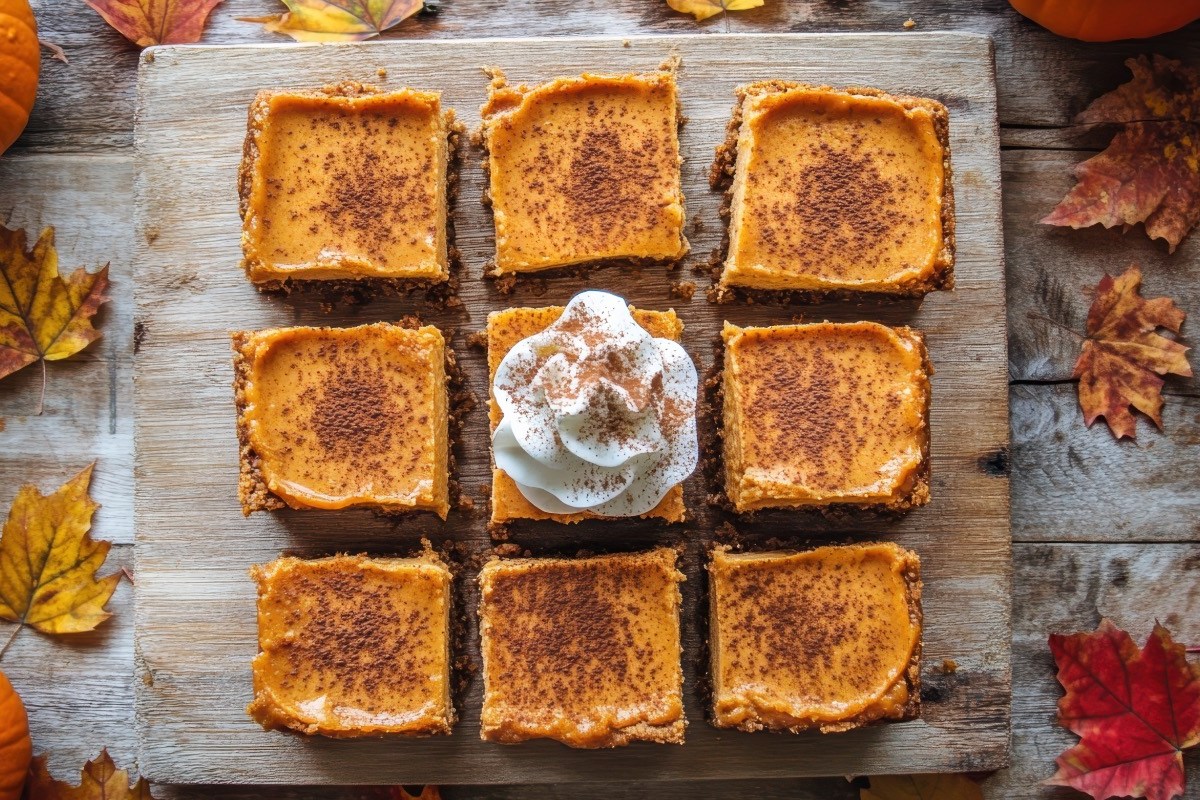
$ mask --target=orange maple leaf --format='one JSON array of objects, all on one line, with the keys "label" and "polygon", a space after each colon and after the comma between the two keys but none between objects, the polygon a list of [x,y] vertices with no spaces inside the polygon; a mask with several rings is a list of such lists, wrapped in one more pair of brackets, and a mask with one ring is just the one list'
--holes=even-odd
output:
[{"label": "orange maple leaf", "polygon": [[83,0],[86,4],[96,11],[107,23],[139,47],[161,44],[193,43],[199,40],[208,17],[214,7],[223,0]]},{"label": "orange maple leaf", "polygon": [[126,770],[119,770],[105,748],[97,758],[86,763],[81,772],[81,782],[77,787],[53,778],[48,772],[45,754],[35,757],[30,765],[26,786],[26,797],[30,800],[154,800],[147,782],[144,778],[133,779]]},{"label": "orange maple leaf", "polygon": [[79,268],[65,280],[59,274],[53,228],[46,228],[31,251],[26,251],[25,231],[0,227],[0,379],[36,361],[42,361],[42,396],[45,389],[45,361],[65,358],[78,352],[101,336],[92,326],[91,318],[108,298],[104,293],[108,285],[108,266],[93,274]]},{"label": "orange maple leaf", "polygon": [[740,11],[763,6],[766,0],[667,0],[668,6],[678,12],[691,14],[698,21],[729,11]]},{"label": "orange maple leaf", "polygon": [[1049,643],[1065,693],[1058,703],[1059,723],[1079,736],[1080,741],[1057,757],[1058,772],[1046,783],[1072,787],[1099,799],[1124,796],[1169,800],[1184,793],[1185,781],[1182,751],[1200,743],[1200,667],[1188,663],[1184,646],[1174,642],[1166,629],[1157,624],[1145,647],[1139,650],[1127,633],[1105,618],[1095,632],[1050,636]]},{"label": "orange maple leaf", "polygon": [[289,10],[283,14],[261,17],[241,17],[242,21],[263,23],[266,31],[288,35],[295,40],[304,42],[359,41],[377,36],[421,10],[424,5],[423,0],[282,0]]},{"label": "orange maple leaf", "polygon": [[120,572],[101,578],[96,576],[111,547],[110,542],[93,540],[88,534],[93,513],[100,506],[87,495],[93,467],[89,466],[50,495],[42,495],[34,485],[24,485],[17,493],[0,536],[0,619],[18,623],[8,641],[26,624],[44,633],[57,634],[89,631],[112,615],[104,609],[120,579]]},{"label": "orange maple leaf", "polygon": [[870,778],[870,787],[860,790],[860,800],[984,800],[980,785],[967,776],[960,774],[918,774],[920,775],[874,776]]},{"label": "orange maple leaf", "polygon": [[1178,62],[1156,55],[1151,59],[1144,56],[1126,60],[1134,79],[1102,96],[1076,117],[1076,122],[1087,124],[1119,124],[1124,126],[1103,152],[1079,164],[1074,171],[1078,182],[1042,223],[1080,228],[1097,224],[1130,226],[1143,222],[1148,236],[1166,240],[1172,252],[1192,227],[1200,221],[1200,74]]},{"label": "orange maple leaf", "polygon": [[1133,265],[1116,279],[1106,274],[1097,287],[1097,295],[1089,311],[1086,336],[1073,375],[1079,379],[1078,394],[1086,425],[1090,426],[1102,415],[1115,437],[1136,438],[1136,420],[1128,408],[1133,407],[1145,414],[1161,429],[1162,387],[1164,382],[1160,375],[1192,376],[1185,354],[1189,348],[1156,333],[1160,327],[1177,334],[1185,318],[1184,312],[1169,298],[1144,299],[1140,294],[1141,272],[1137,265]]}]

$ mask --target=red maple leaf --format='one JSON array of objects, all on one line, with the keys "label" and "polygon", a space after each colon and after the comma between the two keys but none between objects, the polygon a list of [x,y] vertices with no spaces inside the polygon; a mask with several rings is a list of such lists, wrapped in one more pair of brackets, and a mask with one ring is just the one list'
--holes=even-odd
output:
[{"label": "red maple leaf", "polygon": [[1150,800],[1170,800],[1184,793],[1185,784],[1182,751],[1200,743],[1200,668],[1188,663],[1184,646],[1175,643],[1167,630],[1157,623],[1144,649],[1139,650],[1127,633],[1105,618],[1095,632],[1050,636],[1049,643],[1058,668],[1058,679],[1067,693],[1058,701],[1059,723],[1081,737],[1080,742],[1062,753],[1057,759],[1058,771],[1047,783],[1072,787],[1099,800],[1122,796],[1144,797]]},{"label": "red maple leaf", "polygon": [[1074,120],[1082,124],[1119,124],[1123,126],[1105,150],[1075,167],[1077,183],[1042,223],[1080,228],[1102,223],[1105,227],[1130,226],[1143,222],[1148,236],[1166,240],[1172,252],[1192,227],[1200,221],[1200,74],[1176,61],[1157,55],[1151,59],[1143,55],[1126,61],[1134,79],[1097,99]]}]

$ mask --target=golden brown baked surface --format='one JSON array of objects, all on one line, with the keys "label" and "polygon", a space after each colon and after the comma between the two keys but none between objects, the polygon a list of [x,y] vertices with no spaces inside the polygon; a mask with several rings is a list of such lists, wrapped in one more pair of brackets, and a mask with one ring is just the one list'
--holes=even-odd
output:
[{"label": "golden brown baked surface", "polygon": [[723,385],[723,451],[726,494],[738,513],[773,507],[849,505],[902,509],[928,502],[930,367],[922,336],[908,327],[893,328],[870,322],[822,323],[742,329],[727,322],[722,333],[725,346]]},{"label": "golden brown baked surface", "polygon": [[455,717],[450,695],[449,623],[451,602],[451,572],[428,548],[419,558],[368,558],[364,556],[341,556],[312,560],[284,557],[250,570],[258,586],[258,624],[260,653],[253,659],[254,698],[246,711],[266,728],[337,737],[355,737],[388,733],[412,735],[448,734]]},{"label": "golden brown baked surface", "polygon": [[378,279],[409,279],[432,283],[444,282],[449,276],[447,237],[449,138],[454,128],[453,113],[441,110],[440,93],[411,90],[386,91],[352,82],[310,91],[261,91],[249,108],[247,136],[239,179],[243,225],[243,265],[254,284],[276,287],[289,280]]},{"label": "golden brown baked surface", "polygon": [[674,262],[687,253],[678,138],[680,119],[674,73],[667,71],[644,75],[562,77],[532,88],[510,86],[500,71],[493,68],[489,99],[483,107],[480,137],[487,150],[488,195],[494,216],[496,245],[495,274],[529,272],[613,259]]},{"label": "golden brown baked surface", "polygon": [[686,722],[683,707],[678,583],[683,580],[673,549],[661,548],[649,552],[568,559],[550,558],[494,559],[484,566],[479,578],[482,595],[480,609],[484,682],[481,736],[487,740],[510,743],[548,737],[577,748],[615,747],[637,740],[682,744]]},{"label": "golden brown baked surface", "polygon": [[943,105],[931,99],[891,95],[872,89],[842,90],[777,81],[768,81],[740,87],[728,144],[719,152],[716,170],[731,170],[729,244],[719,287],[784,292],[861,292],[914,295],[953,286],[953,212],[947,112]]},{"label": "golden brown baked surface", "polygon": [[922,622],[919,559],[915,554],[890,543],[824,547],[805,552],[730,553],[718,547],[710,560],[710,632],[714,725],[752,731],[764,728],[793,731],[816,727],[825,732],[847,730],[880,719],[911,719],[919,715],[919,672]]},{"label": "golden brown baked surface", "polygon": [[[488,314],[487,337],[489,376],[489,416],[493,432],[501,420],[502,413],[490,391],[497,367],[511,348],[522,340],[547,328],[561,316],[565,307],[555,306],[539,308],[512,308]],[[528,501],[510,477],[500,469],[493,467],[491,524],[501,524],[522,519],[549,520],[565,523],[572,523],[597,517],[589,512],[565,515],[544,512]],[[684,325],[672,309],[664,312],[630,308],[636,322],[654,337],[680,341]],[[668,522],[681,522],[686,515],[681,484],[671,489],[646,517],[662,519]]]},{"label": "golden brown baked surface", "polygon": [[431,326],[414,329],[383,323],[348,328],[281,328],[234,333],[235,390],[241,458],[239,493],[244,513],[275,508],[330,509],[365,505],[389,512],[428,510],[444,518],[448,511],[448,409],[445,341],[439,329]]}]

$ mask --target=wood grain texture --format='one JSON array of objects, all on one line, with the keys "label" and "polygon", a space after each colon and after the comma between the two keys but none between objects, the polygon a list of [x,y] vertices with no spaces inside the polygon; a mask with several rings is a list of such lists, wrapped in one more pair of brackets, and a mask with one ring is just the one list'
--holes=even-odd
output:
[{"label": "wood grain texture", "polygon": [[[642,779],[701,778],[989,769],[1007,761],[1009,543],[1007,474],[986,470],[984,461],[1007,444],[1006,376],[997,140],[989,42],[980,36],[699,37],[573,40],[569,51],[554,41],[419,43],[309,48],[172,48],[153,51],[141,70],[138,132],[137,320],[146,332],[136,365],[137,468],[138,704],[142,770],[155,779],[179,782],[487,782],[604,780],[617,773]],[[682,133],[687,210],[703,224],[690,232],[695,264],[720,242],[719,197],[707,189],[705,176],[714,146],[721,142],[735,84],[765,76],[825,82],[869,84],[939,98],[950,107],[959,239],[956,292],[931,295],[923,304],[863,309],[841,303],[805,311],[812,316],[911,323],[926,332],[937,373],[933,382],[933,503],[893,524],[875,520],[848,528],[790,514],[765,515],[746,529],[749,536],[805,531],[815,539],[893,537],[924,558],[927,665],[958,659],[963,690],[952,701],[930,696],[921,721],[830,736],[747,736],[706,726],[699,696],[701,552],[721,518],[703,504],[704,481],[697,475],[685,487],[696,520],[676,530],[624,525],[621,548],[665,540],[685,543],[685,669],[690,727],[684,747],[632,747],[605,753],[569,751],[549,741],[504,748],[478,741],[479,680],[461,695],[462,720],[451,737],[421,741],[331,742],[263,732],[243,714],[250,690],[248,663],[255,651],[254,592],[245,570],[286,550],[312,555],[340,549],[388,552],[412,547],[418,533],[463,540],[476,552],[489,546],[482,503],[442,525],[423,519],[393,525],[364,513],[287,512],[242,519],[235,497],[237,466],[228,329],[302,323],[352,324],[414,312],[450,332],[473,390],[482,398],[487,392],[484,356],[462,344],[467,332],[482,328],[487,311],[510,305],[560,303],[585,286],[615,289],[644,308],[676,307],[686,324],[685,345],[706,368],[723,317],[743,324],[781,322],[804,309],[709,305],[701,292],[689,303],[670,298],[670,283],[693,275],[609,267],[580,279],[526,280],[506,299],[480,273],[491,250],[491,222],[479,203],[482,177],[476,152],[467,155],[455,225],[465,262],[461,310],[435,311],[414,300],[381,301],[323,316],[313,299],[262,297],[239,271],[239,229],[234,190],[246,105],[259,87],[304,86],[345,78],[372,79],[383,66],[390,84],[437,88],[470,127],[486,89],[480,65],[499,64],[517,82],[593,70],[652,70],[676,47],[684,58],[679,82],[687,123]],[[567,530],[547,524],[514,530],[515,541],[542,551],[611,545],[611,529],[599,524]],[[469,417],[459,454],[461,479],[468,488],[488,481],[486,417],[481,408]],[[459,607],[473,608],[472,582],[463,579]]]},{"label": "wood grain texture", "polygon": [[[1187,237],[1172,255],[1163,241],[1150,241],[1141,225],[1127,232],[1095,226],[1081,230],[1043,225],[1038,223],[1074,185],[1073,166],[1095,153],[1087,151],[1008,150],[1002,154],[1004,189],[1004,219],[1009,280],[1010,378],[1019,381],[1043,381],[1069,378],[1077,359],[1094,288],[1105,272],[1116,276],[1135,262],[1143,267],[1143,296],[1150,297],[1169,295],[1192,317],[1182,329],[1186,337],[1200,321],[1194,317],[1200,313],[1200,234]],[[1200,393],[1200,378],[1168,377],[1167,391]]]},{"label": "wood grain texture", "polygon": [[1163,412],[1165,433],[1160,433],[1148,419],[1139,420],[1137,442],[1115,440],[1101,420],[1090,429],[1084,428],[1074,383],[1047,385],[1019,385],[1011,387],[1012,448],[1014,540],[1023,541],[1087,541],[1200,542],[1200,493],[1196,477],[1200,474],[1200,396],[1168,394]]},{"label": "wood grain texture", "polygon": [[[1081,795],[1066,788],[1041,785],[1054,770],[1054,757],[1077,739],[1054,722],[1054,709],[1061,694],[1047,642],[1048,633],[1093,629],[1104,615],[1128,630],[1141,645],[1157,619],[1170,628],[1178,641],[1192,643],[1200,640],[1200,555],[1194,545],[1018,544],[1013,547],[1015,563],[1013,620],[1014,672],[1013,739],[1012,766],[988,777],[983,783],[985,797],[1007,800],[1077,800]],[[793,780],[762,781],[664,782],[655,784],[652,795],[663,800],[681,800],[702,796],[808,800],[857,800],[858,794],[844,779]],[[442,787],[445,800],[638,800],[647,796],[646,785],[617,781],[602,784]],[[262,796],[262,787],[155,787],[159,800],[246,800]],[[309,789],[272,789],[271,795],[292,799],[335,800],[370,797],[363,790]],[[1200,759],[1185,757],[1189,786],[1200,786]],[[955,692],[961,689],[952,676],[938,684],[938,691]]]},{"label": "wood grain texture", "polygon": [[95,459],[98,463],[91,487],[92,497],[103,506],[95,515],[93,535],[119,543],[132,543],[132,410],[133,312],[131,254],[132,217],[129,206],[112,200],[132,195],[132,158],[123,154],[95,157],[36,154],[7,154],[0,161],[0,221],[12,228],[26,228],[30,247],[43,227],[55,226],[60,270],[65,274],[81,266],[93,271],[109,263],[112,300],[100,309],[96,323],[103,337],[72,358],[48,364],[44,414],[35,416],[42,381],[40,365],[33,364],[0,382],[0,417],[5,421],[0,436],[0,508],[7,508],[21,483],[33,482],[48,493]]},{"label": "wood grain texture", "polygon": [[[1128,78],[1121,60],[1152,49],[1173,57],[1200,60],[1200,22],[1147,43],[1134,41],[1095,45],[1059,38],[1022,17],[1004,0],[930,0],[917,5],[885,0],[769,0],[763,7],[697,23],[690,17],[670,10],[663,0],[545,0],[497,5],[466,0],[444,0],[437,15],[416,15],[385,34],[385,40],[541,35],[626,35],[630,33],[668,33],[890,31],[905,34],[902,23],[911,16],[918,23],[913,32],[957,30],[991,35],[996,39],[1000,121],[1007,125],[1042,127],[1063,125],[1104,87],[1112,87]],[[133,138],[133,86],[128,77],[136,58],[136,50],[92,12],[64,0],[32,0],[40,27],[67,52],[72,64],[46,61],[34,117],[18,146],[58,149],[128,146]],[[287,41],[239,18],[279,13],[277,0],[227,0],[216,8],[204,33],[203,43],[258,43]]]}]

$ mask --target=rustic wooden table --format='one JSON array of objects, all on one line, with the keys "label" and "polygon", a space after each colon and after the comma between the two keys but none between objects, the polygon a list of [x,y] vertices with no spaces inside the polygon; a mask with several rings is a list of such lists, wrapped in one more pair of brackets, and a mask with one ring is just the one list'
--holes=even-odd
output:
[{"label": "rustic wooden table", "polygon": [[[911,15],[918,31],[965,30],[991,34],[996,44],[1008,281],[1012,451],[992,466],[1011,470],[1014,575],[1012,766],[987,779],[985,793],[994,798],[1068,798],[1076,793],[1038,785],[1053,772],[1053,758],[1074,739],[1053,721],[1058,690],[1046,641],[1048,632],[1089,629],[1107,615],[1140,640],[1158,618],[1183,641],[1200,641],[1200,380],[1168,379],[1163,434],[1143,420],[1138,443],[1116,443],[1103,426],[1083,428],[1070,375],[1079,342],[1064,329],[1081,330],[1089,302],[1083,290],[1134,261],[1144,266],[1147,295],[1171,295],[1193,318],[1200,313],[1200,234],[1193,234],[1173,255],[1138,232],[1062,230],[1036,224],[1072,184],[1071,167],[1106,143],[1106,132],[1071,126],[1070,119],[1090,100],[1127,79],[1123,58],[1150,51],[1200,64],[1200,23],[1154,41],[1091,45],[1060,39],[1017,16],[1003,0],[935,0],[918,4],[883,0],[768,0],[766,7],[698,25],[655,0],[515,0],[504,4],[444,0],[439,14],[407,20],[389,38],[747,31],[899,31]],[[50,366],[45,414],[34,416],[41,375],[30,368],[0,383],[0,509],[7,507],[20,483],[32,481],[48,491],[96,458],[93,495],[103,504],[92,533],[115,543],[109,566],[132,563],[132,364],[134,356],[132,241],[133,125],[137,51],[77,0],[33,0],[43,37],[63,47],[71,63],[44,60],[37,108],[25,135],[0,160],[0,221],[32,231],[55,225],[63,269],[112,263],[113,301],[101,315],[104,338],[79,356]],[[133,588],[123,583],[109,606],[115,616],[92,634],[53,639],[22,631],[1,664],[29,707],[36,750],[50,753],[56,776],[76,779],[78,767],[105,745],[120,765],[136,765],[133,703]],[[279,40],[236,18],[276,11],[275,0],[228,0],[217,8],[203,38],[207,44]],[[611,782],[604,785],[445,789],[446,797],[634,797],[646,788]],[[854,795],[844,780],[725,782],[713,789],[761,797],[850,798]],[[362,791],[155,787],[158,797],[354,797]],[[653,789],[661,797],[690,797],[709,787],[675,782]],[[1200,786],[1200,759],[1188,758],[1189,780]]]}]

